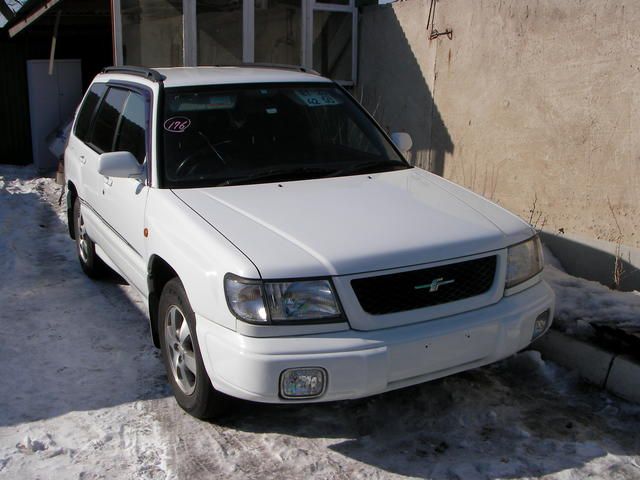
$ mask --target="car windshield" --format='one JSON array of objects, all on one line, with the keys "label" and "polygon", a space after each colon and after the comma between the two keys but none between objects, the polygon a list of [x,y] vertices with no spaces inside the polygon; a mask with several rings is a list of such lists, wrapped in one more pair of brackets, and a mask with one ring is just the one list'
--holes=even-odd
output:
[{"label": "car windshield", "polygon": [[379,129],[349,95],[333,84],[314,84],[264,85],[250,85],[238,87],[198,87],[165,90],[164,115],[161,125],[164,149],[162,158],[165,187],[177,188],[236,185],[359,174],[410,168]]}]

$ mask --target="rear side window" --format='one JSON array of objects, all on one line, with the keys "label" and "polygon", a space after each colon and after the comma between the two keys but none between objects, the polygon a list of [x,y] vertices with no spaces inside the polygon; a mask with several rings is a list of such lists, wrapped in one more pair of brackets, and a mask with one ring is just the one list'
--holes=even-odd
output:
[{"label": "rear side window", "polygon": [[141,165],[144,161],[146,152],[145,143],[146,102],[143,96],[137,93],[131,91],[126,101],[120,121],[120,125],[117,134],[114,149],[114,151],[127,151],[132,153]]},{"label": "rear side window", "polygon": [[118,125],[118,121],[122,112],[129,93],[125,90],[114,88],[110,88],[100,106],[96,115],[92,131],[88,142],[101,153],[113,151],[113,146],[116,129]]},{"label": "rear side window", "polygon": [[107,88],[105,84],[99,83],[94,83],[90,88],[80,109],[76,123],[74,133],[81,141],[86,141],[93,115],[101,97],[102,97]]}]

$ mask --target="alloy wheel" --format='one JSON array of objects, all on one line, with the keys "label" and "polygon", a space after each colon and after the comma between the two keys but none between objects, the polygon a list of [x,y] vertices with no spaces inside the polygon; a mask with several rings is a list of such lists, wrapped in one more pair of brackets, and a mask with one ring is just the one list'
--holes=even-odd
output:
[{"label": "alloy wheel", "polygon": [[83,263],[87,263],[89,256],[89,240],[84,223],[84,220],[81,212],[78,216],[78,252]]},{"label": "alloy wheel", "polygon": [[166,346],[172,373],[175,381],[182,392],[187,395],[191,395],[194,391],[196,386],[196,372],[197,368],[196,359],[192,338],[188,323],[184,314],[178,306],[172,304],[169,308],[165,317],[165,323],[164,333]]}]

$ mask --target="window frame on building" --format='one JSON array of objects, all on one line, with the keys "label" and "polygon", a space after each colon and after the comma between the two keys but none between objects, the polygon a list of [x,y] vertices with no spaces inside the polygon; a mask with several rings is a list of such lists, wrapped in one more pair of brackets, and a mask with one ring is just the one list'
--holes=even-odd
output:
[{"label": "window frame on building", "polygon": [[[313,38],[314,12],[337,12],[351,14],[352,18],[351,43],[351,79],[334,79],[339,83],[346,86],[354,85],[357,81],[358,47],[358,10],[354,0],[348,0],[348,3],[332,3],[328,0],[322,2],[315,0],[301,0],[301,65],[308,68],[313,69]],[[196,66],[198,61],[197,6],[196,0],[183,0],[183,11],[182,20],[183,46],[182,65],[175,66]],[[242,0],[242,62],[247,63],[255,63],[255,0]],[[114,55],[114,65],[123,65],[123,46],[121,4],[120,0],[112,0],[112,16]]]}]

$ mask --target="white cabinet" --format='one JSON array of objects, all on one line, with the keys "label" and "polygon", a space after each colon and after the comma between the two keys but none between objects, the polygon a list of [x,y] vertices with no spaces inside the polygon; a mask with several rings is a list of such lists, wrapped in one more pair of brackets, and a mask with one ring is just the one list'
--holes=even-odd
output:
[{"label": "white cabinet", "polygon": [[49,152],[46,141],[46,137],[72,116],[82,97],[82,85],[81,60],[55,60],[53,75],[49,75],[49,60],[27,60],[27,69],[33,161],[39,170],[52,170],[56,168],[58,160]]}]

